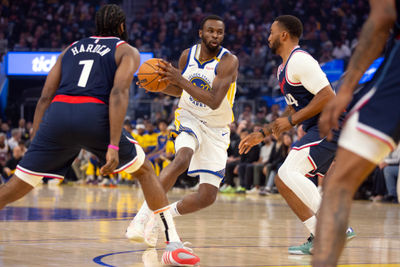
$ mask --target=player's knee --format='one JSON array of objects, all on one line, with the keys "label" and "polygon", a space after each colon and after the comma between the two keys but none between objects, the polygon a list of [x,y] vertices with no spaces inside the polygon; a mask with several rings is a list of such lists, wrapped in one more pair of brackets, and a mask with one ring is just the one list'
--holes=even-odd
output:
[{"label": "player's knee", "polygon": [[178,152],[174,160],[173,159],[173,163],[177,169],[179,169],[186,170],[189,166],[193,154],[193,150],[189,148],[181,148]]},{"label": "player's knee", "polygon": [[218,188],[215,187],[211,185],[205,184],[201,184],[199,188],[198,195],[198,200],[200,208],[204,208],[209,206],[213,204],[217,198]]},{"label": "player's knee", "polygon": [[290,172],[291,172],[288,167],[285,163],[281,165],[281,166],[278,170],[278,177],[275,179],[280,181],[277,182],[287,183],[288,179],[290,179]]},{"label": "player's knee", "polygon": [[135,172],[133,173],[134,177],[136,177],[140,182],[143,178],[144,179],[153,173],[154,173],[154,171],[149,161],[146,159],[143,163],[141,167]]},{"label": "player's knee", "polygon": [[282,190],[285,185],[281,179],[278,173],[275,177],[275,184],[279,192],[283,191]]},{"label": "player's knee", "polygon": [[200,195],[199,198],[199,204],[200,208],[205,208],[211,205],[215,202],[216,198],[217,195],[209,194],[207,195]]}]

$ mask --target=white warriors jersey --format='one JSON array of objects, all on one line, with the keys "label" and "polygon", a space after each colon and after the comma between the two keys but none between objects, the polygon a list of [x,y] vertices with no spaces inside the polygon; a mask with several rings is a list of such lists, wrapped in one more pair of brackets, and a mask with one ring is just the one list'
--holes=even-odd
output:
[{"label": "white warriors jersey", "polygon": [[[236,91],[236,81],[230,84],[229,89],[220,106],[214,110],[203,103],[197,100],[183,90],[179,103],[179,108],[180,108],[189,112],[195,117],[210,127],[224,127],[233,121],[234,117],[232,108]],[[226,53],[230,53],[228,50],[222,47],[216,56],[208,61],[200,62],[199,58],[201,46],[202,45],[198,44],[191,47],[188,55],[188,59],[185,67],[182,72],[182,76],[198,87],[204,90],[208,90],[212,89],[212,85],[217,73],[217,67],[221,59]]]}]

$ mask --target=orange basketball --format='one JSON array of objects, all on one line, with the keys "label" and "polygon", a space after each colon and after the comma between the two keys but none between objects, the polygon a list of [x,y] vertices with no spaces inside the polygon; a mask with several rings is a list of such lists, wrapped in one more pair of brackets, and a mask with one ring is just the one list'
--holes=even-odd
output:
[{"label": "orange basketball", "polygon": [[140,67],[137,74],[140,85],[147,90],[153,92],[159,92],[163,90],[168,86],[169,82],[165,81],[159,82],[159,80],[163,78],[162,76],[155,72],[159,70],[158,63],[159,65],[164,64],[161,60],[157,58],[153,58],[144,62]]}]

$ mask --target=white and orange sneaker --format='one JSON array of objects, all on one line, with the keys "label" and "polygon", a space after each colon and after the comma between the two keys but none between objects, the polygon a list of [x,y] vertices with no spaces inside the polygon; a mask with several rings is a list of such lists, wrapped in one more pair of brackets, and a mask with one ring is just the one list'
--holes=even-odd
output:
[{"label": "white and orange sneaker", "polygon": [[179,242],[168,242],[164,252],[162,256],[161,262],[163,265],[172,266],[196,266],[200,262],[200,258],[193,253],[193,250],[185,246],[184,245],[183,243]]},{"label": "white and orange sneaker", "polygon": [[157,243],[160,227],[157,220],[155,215],[151,213],[150,218],[145,226],[144,231],[144,242],[150,247],[155,247]]},{"label": "white and orange sneaker", "polygon": [[142,215],[136,215],[130,223],[127,229],[126,230],[125,236],[130,240],[136,242],[143,242],[145,241],[144,237],[145,227],[146,224],[149,219],[148,216]]}]

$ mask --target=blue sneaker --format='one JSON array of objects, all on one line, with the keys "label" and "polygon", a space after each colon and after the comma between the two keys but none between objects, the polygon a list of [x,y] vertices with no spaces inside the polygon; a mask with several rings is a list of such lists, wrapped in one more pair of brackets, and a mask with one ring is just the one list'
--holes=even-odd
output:
[{"label": "blue sneaker", "polygon": [[[298,255],[312,255],[313,246],[314,236],[311,234],[309,238],[308,238],[306,242],[299,246],[293,246],[288,249],[289,254]],[[354,231],[350,226],[346,231],[346,237],[347,237],[346,241],[349,241],[356,237],[356,235]]]}]

